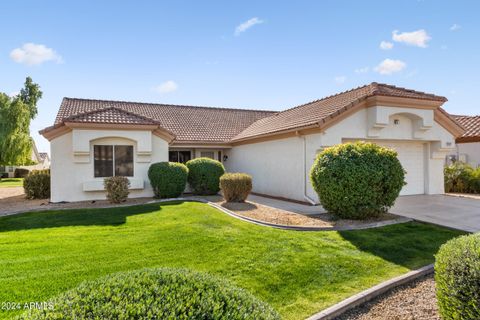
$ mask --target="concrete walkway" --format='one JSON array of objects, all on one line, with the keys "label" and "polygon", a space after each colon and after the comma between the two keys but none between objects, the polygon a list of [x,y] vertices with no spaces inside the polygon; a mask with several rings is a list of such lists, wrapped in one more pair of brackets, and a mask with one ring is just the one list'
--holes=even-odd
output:
[{"label": "concrete walkway", "polygon": [[319,205],[315,206],[304,204],[287,201],[275,199],[265,197],[256,195],[249,195],[247,200],[263,205],[268,206],[287,211],[304,215],[312,215],[324,213],[326,212],[323,207]]},{"label": "concrete walkway", "polygon": [[480,199],[443,195],[416,195],[412,196],[403,196],[398,198],[394,206],[389,212],[418,220],[466,231],[471,232],[480,232]]}]

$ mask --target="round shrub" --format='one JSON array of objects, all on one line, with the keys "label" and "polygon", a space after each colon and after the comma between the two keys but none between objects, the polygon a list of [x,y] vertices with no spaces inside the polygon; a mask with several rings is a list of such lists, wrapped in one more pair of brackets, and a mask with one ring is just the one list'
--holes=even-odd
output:
[{"label": "round shrub", "polygon": [[14,178],[23,178],[27,177],[30,172],[28,169],[20,168],[15,168],[14,173]]},{"label": "round shrub", "polygon": [[460,237],[453,239],[442,245],[436,257],[435,268],[435,278],[437,299],[440,313],[443,319],[480,319],[480,234],[474,234]]},{"label": "round shrub", "polygon": [[405,173],[398,159],[396,151],[371,143],[358,142],[354,143],[347,143],[327,148],[320,153],[311,168],[310,177],[313,188],[317,193],[323,207],[329,212],[340,218],[351,219],[365,219],[378,216],[388,210],[394,203],[405,183],[404,178]]},{"label": "round shrub", "polygon": [[158,162],[160,163],[155,163],[150,166],[148,172],[148,176],[156,198],[174,198],[180,196],[185,189],[188,175],[188,170],[186,166],[180,163],[172,162]]},{"label": "round shrub", "polygon": [[108,200],[112,203],[120,203],[126,201],[128,197],[129,193],[130,182],[127,177],[119,176],[109,177],[104,179],[104,185],[106,192],[106,196]]},{"label": "round shrub", "polygon": [[23,182],[23,186],[25,194],[27,199],[46,199],[50,197],[50,176],[49,171],[34,171],[24,178]]},{"label": "round shrub", "polygon": [[63,294],[52,300],[55,310],[38,310],[30,311],[22,315],[20,319],[280,319],[279,315],[269,306],[242,289],[237,288],[224,280],[208,275],[185,270],[163,269],[147,269],[113,274],[94,281],[84,282],[74,289]]},{"label": "round shrub", "polygon": [[208,158],[197,158],[187,162],[186,165],[189,170],[188,177],[188,181],[192,189],[195,194],[204,195],[210,195],[217,194],[220,189],[219,184],[219,180],[221,176],[225,173],[225,169],[223,165],[218,161]]},{"label": "round shrub", "polygon": [[227,202],[243,202],[246,200],[252,189],[252,178],[250,175],[243,173],[226,173],[220,177],[220,188],[222,191],[224,197]]}]

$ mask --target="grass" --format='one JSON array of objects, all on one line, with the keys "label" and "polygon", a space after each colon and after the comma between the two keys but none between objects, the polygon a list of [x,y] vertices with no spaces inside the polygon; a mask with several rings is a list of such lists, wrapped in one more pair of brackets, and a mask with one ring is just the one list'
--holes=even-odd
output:
[{"label": "grass", "polygon": [[[36,212],[0,218],[0,303],[9,301],[21,303],[46,300],[82,282],[114,272],[157,266],[183,267],[222,276],[272,305],[285,319],[302,319],[358,292],[390,278],[433,262],[433,257],[441,244],[462,233],[431,225],[416,223],[408,223],[367,230],[342,232],[309,232],[287,231],[253,225],[230,217],[213,208],[201,203],[176,202],[167,204],[151,204],[132,207]],[[20,311],[2,311],[0,318],[10,318]]]},{"label": "grass", "polygon": [[5,187],[22,187],[23,185],[23,178],[3,178],[1,179],[0,180],[0,188]]}]

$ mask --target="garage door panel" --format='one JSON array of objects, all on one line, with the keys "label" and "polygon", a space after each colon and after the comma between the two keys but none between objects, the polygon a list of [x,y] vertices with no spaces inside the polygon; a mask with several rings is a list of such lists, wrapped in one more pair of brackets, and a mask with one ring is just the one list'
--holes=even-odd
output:
[{"label": "garage door panel", "polygon": [[414,141],[370,141],[379,145],[396,150],[398,154],[398,158],[406,172],[405,179],[407,183],[401,190],[400,195],[404,195],[425,194],[425,168],[424,145],[423,143]]}]

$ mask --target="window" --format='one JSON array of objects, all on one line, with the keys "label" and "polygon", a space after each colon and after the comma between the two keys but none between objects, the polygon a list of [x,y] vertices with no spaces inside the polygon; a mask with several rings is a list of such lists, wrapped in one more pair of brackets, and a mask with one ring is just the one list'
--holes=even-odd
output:
[{"label": "window", "polygon": [[215,159],[215,156],[213,151],[202,151],[201,153],[201,157],[205,157],[213,159]]},{"label": "window", "polygon": [[191,152],[189,151],[169,151],[169,161],[172,162],[186,163],[187,161],[191,160]]},{"label": "window", "polygon": [[127,176],[131,177],[134,175],[133,160],[133,146],[119,145],[111,146],[113,145],[94,145],[94,177],[109,177],[114,175],[119,176]]}]

